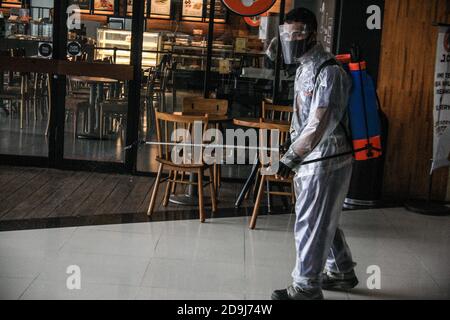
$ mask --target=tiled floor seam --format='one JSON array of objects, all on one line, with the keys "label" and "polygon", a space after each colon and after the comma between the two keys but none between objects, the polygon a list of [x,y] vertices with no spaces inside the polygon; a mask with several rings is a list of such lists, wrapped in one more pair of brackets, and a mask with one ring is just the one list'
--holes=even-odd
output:
[{"label": "tiled floor seam", "polygon": [[21,300],[21,299],[30,287],[36,282],[38,278],[41,274],[41,271],[30,283],[19,296],[17,299],[17,300]]}]

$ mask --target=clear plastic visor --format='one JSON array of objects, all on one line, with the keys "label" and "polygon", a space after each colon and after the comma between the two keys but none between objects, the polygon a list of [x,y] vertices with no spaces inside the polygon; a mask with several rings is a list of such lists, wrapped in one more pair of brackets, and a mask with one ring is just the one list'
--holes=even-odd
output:
[{"label": "clear plastic visor", "polygon": [[280,37],[281,41],[294,41],[303,40],[307,38],[311,33],[310,28],[306,25],[302,23],[287,23],[279,26]]}]

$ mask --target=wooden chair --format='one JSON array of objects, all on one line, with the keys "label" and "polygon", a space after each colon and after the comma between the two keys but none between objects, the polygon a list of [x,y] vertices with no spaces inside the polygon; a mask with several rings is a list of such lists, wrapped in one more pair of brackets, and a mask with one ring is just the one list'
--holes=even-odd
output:
[{"label": "wooden chair", "polygon": [[28,123],[28,108],[31,102],[33,97],[32,90],[30,90],[29,80],[29,73],[20,73],[20,87],[8,87],[0,93],[0,100],[5,100],[9,102],[10,109],[9,112],[12,116],[12,111],[13,103],[18,103],[19,107],[18,109],[20,122],[20,129],[23,129],[25,118]]},{"label": "wooden chair", "polygon": [[207,114],[222,115],[226,115],[228,111],[228,100],[216,99],[210,99],[197,96],[193,96],[191,97],[186,97],[183,99],[182,110],[183,114],[202,114],[200,113]]},{"label": "wooden chair", "polygon": [[[205,130],[208,123],[208,116],[193,116],[175,115],[156,111],[155,112],[157,135],[158,143],[158,156],[155,158],[159,165],[157,176],[152,191],[148,212],[149,217],[153,212],[159,187],[162,182],[167,182],[166,188],[163,201],[163,207],[168,205],[171,186],[175,183],[179,183],[187,185],[197,185],[198,191],[199,217],[201,222],[205,222],[205,215],[203,193],[203,188],[209,184],[210,188],[212,207],[212,211],[216,212],[217,207],[216,200],[216,195],[212,180],[213,176],[212,166],[208,165],[203,162],[203,148],[201,147],[199,152],[194,151],[193,141],[186,139],[188,137],[177,137],[175,142],[171,138],[172,130],[180,129],[184,129],[194,137],[193,132],[195,122],[199,121]],[[172,152],[173,148],[166,143],[184,143],[181,163],[176,163],[172,161]],[[197,181],[188,181],[180,180],[172,172],[179,172],[195,174],[198,176]],[[209,171],[209,182],[204,183],[204,172]],[[166,169],[170,170],[167,178],[162,178],[162,172]],[[199,159],[188,159],[189,154],[197,155]]]},{"label": "wooden chair", "polygon": [[[226,116],[228,112],[228,100],[220,99],[209,99],[197,96],[190,97],[185,97],[183,100],[182,109],[182,113],[185,115],[193,114],[196,115],[200,114],[211,115]],[[214,167],[214,186],[216,191],[220,188],[221,182],[221,165],[215,162]],[[214,125],[217,130],[221,130],[220,123],[215,123]]]},{"label": "wooden chair", "polygon": [[[292,176],[287,179],[273,175],[262,174],[266,168],[272,165],[272,161],[266,164],[262,163],[260,158],[260,163],[261,167],[259,171],[260,179],[257,195],[252,215],[249,226],[250,230],[256,228],[256,223],[259,210],[263,195],[265,192],[270,198],[270,195],[287,196],[291,198],[292,203],[295,203],[295,197],[293,189],[293,181]],[[262,141],[268,141],[265,145],[269,148],[271,148],[272,135],[278,134],[278,141],[279,145],[283,144],[287,137],[289,131],[287,127],[272,123],[264,122],[261,118],[260,123],[260,131],[259,129],[260,137],[260,146]],[[264,191],[266,183],[269,183],[272,182],[279,184],[290,184],[290,192],[280,191],[272,191],[268,188]],[[271,152],[267,151],[268,156],[272,156]],[[281,155],[275,160],[278,161]],[[263,135],[266,131],[267,135]],[[274,148],[278,148],[278,146],[274,146]]]},{"label": "wooden chair", "polygon": [[38,117],[38,107],[40,110],[41,118],[44,119],[44,110],[48,111],[48,101],[47,78],[47,74],[35,73],[33,77],[32,101],[34,117],[35,122]]},{"label": "wooden chair", "polygon": [[154,84],[153,91],[154,89],[154,94],[157,98],[162,110],[167,113],[166,102],[166,96],[167,86],[170,74],[171,62],[171,57],[169,54],[165,54],[162,58],[160,63],[154,71],[155,78],[154,79]]},{"label": "wooden chair", "polygon": [[[78,133],[78,119],[80,114],[83,114],[83,127],[85,127],[88,113],[90,105],[88,100],[85,98],[74,96],[67,96],[65,101],[66,103],[65,107],[66,113],[72,115],[73,123],[73,137],[75,141]],[[67,115],[66,118],[67,120]]]},{"label": "wooden chair", "polygon": [[124,123],[126,123],[128,108],[128,101],[124,100],[111,100],[105,101],[100,103],[100,139],[102,139],[104,134],[106,133],[105,130],[107,127],[106,121],[108,117],[110,120],[110,125],[113,129],[114,125],[115,120],[118,124],[118,128],[122,129],[122,134],[124,131]]},{"label": "wooden chair", "polygon": [[289,121],[289,123],[292,119],[293,109],[293,107],[291,106],[276,105],[263,100],[262,105],[262,118],[268,120],[274,120]]},{"label": "wooden chair", "polygon": [[[125,125],[127,117],[128,109],[128,99],[127,90],[125,90],[125,96],[121,98],[112,97],[106,100],[102,101],[99,105],[100,110],[99,114],[100,124],[100,139],[102,139],[105,132],[107,126],[106,120],[108,117],[111,121],[109,122],[111,127],[114,127],[114,123],[116,121],[117,127],[121,129],[123,134],[125,131]],[[154,76],[150,73],[147,82],[147,86],[145,90],[141,96],[140,107],[145,106],[147,107],[147,117],[149,117],[151,108],[153,108],[153,103],[151,99],[153,99],[153,90],[152,83]]]},{"label": "wooden chair", "polygon": [[[262,119],[267,120],[274,120],[285,121],[290,123],[292,119],[293,110],[293,106],[277,105],[272,103],[266,99],[262,101],[261,115]],[[255,194],[259,185],[259,174],[253,186],[253,194]],[[285,142],[290,132],[280,132],[281,138]],[[268,210],[270,213],[271,205],[270,196],[268,199]],[[249,198],[251,190],[249,189],[245,196],[246,201]],[[269,191],[270,184],[267,180],[266,186]]]}]

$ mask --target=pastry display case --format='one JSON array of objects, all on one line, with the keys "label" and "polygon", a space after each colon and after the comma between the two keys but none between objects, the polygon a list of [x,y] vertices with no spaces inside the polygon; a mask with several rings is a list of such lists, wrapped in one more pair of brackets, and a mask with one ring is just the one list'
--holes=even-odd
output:
[{"label": "pastry display case", "polygon": [[[120,64],[130,64],[131,35],[131,31],[102,28],[97,29],[97,40],[96,59],[103,59],[109,57],[115,58],[115,63]],[[159,56],[158,52],[160,48],[160,37],[159,33],[144,32],[143,38],[142,68],[146,68],[157,65],[159,60]]]},{"label": "pastry display case", "polygon": [[[164,36],[164,41],[162,41],[162,47],[164,51],[171,52],[174,60],[177,64],[177,69],[197,71],[205,71],[206,66],[207,48],[207,44],[206,37],[199,35],[188,35],[174,34]],[[227,60],[232,65],[239,62],[239,58],[235,56],[233,44],[225,44],[220,41],[213,41],[212,60],[211,70],[217,72],[220,70],[220,61]]]}]

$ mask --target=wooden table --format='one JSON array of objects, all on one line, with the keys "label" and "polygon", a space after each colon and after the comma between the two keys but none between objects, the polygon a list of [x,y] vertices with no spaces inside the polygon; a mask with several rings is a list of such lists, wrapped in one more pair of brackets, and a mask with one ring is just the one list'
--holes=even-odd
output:
[{"label": "wooden table", "polygon": [[99,114],[100,108],[97,107],[97,103],[102,102],[103,96],[104,84],[112,84],[117,83],[118,80],[102,77],[80,76],[71,76],[69,80],[76,82],[84,83],[88,84],[90,88],[89,103],[90,106],[89,111],[88,121],[89,131],[87,134],[81,134],[77,136],[79,138],[99,140],[100,139],[99,128],[99,124],[101,120]]},{"label": "wooden table", "polygon": [[[258,129],[260,128],[261,118],[234,118],[232,123],[238,126],[241,126]],[[286,121],[275,120],[271,120],[263,119],[262,121],[265,123],[275,124],[278,125],[284,129],[289,130],[290,128],[290,122]]]},{"label": "wooden table", "polygon": [[[255,159],[251,172],[240,192],[238,197],[235,203],[235,207],[239,208],[243,201],[247,192],[252,184],[253,184],[257,174],[259,166],[258,159]],[[233,119],[233,124],[240,126],[257,129],[260,129],[261,118],[237,118]],[[286,121],[275,120],[271,120],[263,119],[262,121],[265,123],[275,124],[282,127],[287,130],[291,129],[290,128],[290,122]]]}]

